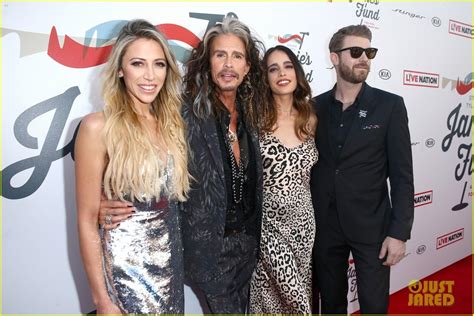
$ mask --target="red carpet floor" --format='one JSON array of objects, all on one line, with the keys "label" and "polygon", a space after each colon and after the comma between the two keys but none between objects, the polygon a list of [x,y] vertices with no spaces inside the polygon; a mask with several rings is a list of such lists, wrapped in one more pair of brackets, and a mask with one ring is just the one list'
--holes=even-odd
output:
[{"label": "red carpet floor", "polygon": [[[432,314],[443,315],[472,315],[474,311],[472,299],[473,288],[472,273],[473,268],[471,255],[421,280],[421,287],[417,286],[410,288],[405,288],[391,295],[390,298],[389,315],[401,314],[406,315]],[[435,294],[429,294],[430,290]]]}]

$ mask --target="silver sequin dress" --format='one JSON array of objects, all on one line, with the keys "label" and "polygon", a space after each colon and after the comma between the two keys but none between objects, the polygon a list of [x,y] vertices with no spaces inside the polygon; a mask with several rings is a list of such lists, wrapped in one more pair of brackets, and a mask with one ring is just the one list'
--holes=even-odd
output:
[{"label": "silver sequin dress", "polygon": [[179,219],[178,204],[163,196],[159,201],[152,199],[146,202],[133,201],[136,212],[128,219],[122,222],[118,228],[111,230],[101,230],[101,238],[103,254],[103,264],[109,295],[124,313],[135,314],[167,314],[184,313],[183,264],[183,253]]}]

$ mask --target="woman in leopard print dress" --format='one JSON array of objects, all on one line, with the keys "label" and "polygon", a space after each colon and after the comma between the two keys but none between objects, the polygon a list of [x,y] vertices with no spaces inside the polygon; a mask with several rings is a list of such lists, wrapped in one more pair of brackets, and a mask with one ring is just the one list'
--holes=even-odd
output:
[{"label": "woman in leopard print dress", "polygon": [[287,314],[302,313],[311,314],[312,288],[312,252],[316,228],[309,184],[311,167],[317,162],[318,154],[314,140],[316,121],[310,102],[311,91],[302,67],[291,50],[283,46],[275,46],[266,52],[263,62],[266,70],[267,102],[260,108],[261,126],[260,144],[263,162],[264,182],[262,227],[259,259],[251,280],[250,293],[250,313],[277,313]]}]

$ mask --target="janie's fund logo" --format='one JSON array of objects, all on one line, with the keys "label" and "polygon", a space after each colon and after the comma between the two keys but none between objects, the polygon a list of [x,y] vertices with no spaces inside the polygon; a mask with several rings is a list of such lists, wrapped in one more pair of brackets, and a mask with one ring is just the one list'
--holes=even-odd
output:
[{"label": "janie's fund logo", "polygon": [[312,61],[312,57],[308,51],[302,48],[305,46],[310,46],[308,45],[304,45],[305,39],[309,37],[311,33],[302,31],[297,33],[287,33],[283,35],[273,35],[269,34],[268,37],[270,41],[278,45],[283,45],[291,49],[295,54],[299,62],[303,67],[305,71],[305,77],[310,84],[313,80],[313,69],[311,69]]},{"label": "janie's fund logo", "polygon": [[430,306],[437,306],[442,307],[451,306],[454,304],[455,300],[453,293],[454,281],[452,280],[445,281],[429,280],[420,281],[418,280],[414,280],[410,282],[408,287],[409,291],[408,302],[408,306],[417,306],[421,307]]}]

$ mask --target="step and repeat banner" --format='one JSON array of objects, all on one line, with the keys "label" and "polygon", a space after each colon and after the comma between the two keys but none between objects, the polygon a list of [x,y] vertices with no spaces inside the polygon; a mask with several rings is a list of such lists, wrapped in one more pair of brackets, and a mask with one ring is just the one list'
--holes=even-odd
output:
[{"label": "step and repeat banner", "polygon": [[[248,25],[268,47],[280,44],[290,47],[299,57],[315,96],[333,87],[335,79],[327,48],[331,35],[341,27],[351,24],[364,24],[371,28],[373,35],[372,47],[380,48],[367,82],[371,85],[403,96],[408,110],[414,163],[415,189],[415,218],[412,236],[407,245],[408,256],[392,269],[391,292],[396,291],[463,258],[472,252],[472,70],[472,3],[432,3],[382,2],[378,0],[338,2],[177,3],[155,2],[123,3],[2,3],[2,176],[3,313],[87,313],[94,309],[79,253],[75,204],[74,163],[71,157],[72,137],[81,118],[88,113],[100,110],[103,104],[100,95],[100,74],[110,49],[110,41],[128,19],[143,18],[160,27],[166,35],[180,63],[184,62],[208,28],[229,15],[235,16]],[[356,274],[351,259],[348,273],[350,310],[358,309]],[[190,287],[186,286],[186,313],[203,313],[199,299]],[[410,285],[412,299],[407,305],[429,304],[422,283]],[[433,302],[440,305],[455,304],[456,297],[448,296],[457,284],[447,287],[439,287],[435,291],[448,299]]]}]

